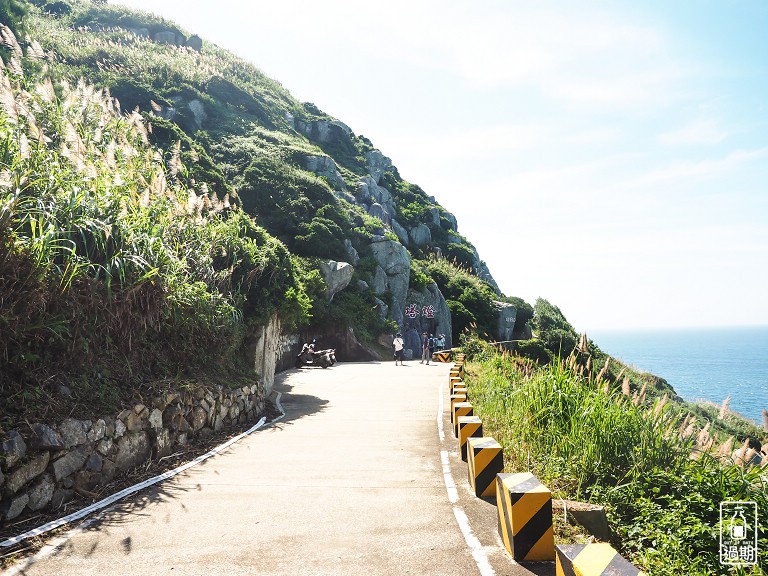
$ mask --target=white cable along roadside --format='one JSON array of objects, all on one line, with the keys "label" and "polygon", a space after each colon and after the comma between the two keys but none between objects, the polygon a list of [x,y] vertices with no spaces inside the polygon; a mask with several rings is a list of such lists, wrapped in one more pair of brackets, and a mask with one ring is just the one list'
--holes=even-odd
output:
[{"label": "white cable along roadside", "polygon": [[171,470],[124,489],[78,511],[48,523],[19,535],[0,542],[0,548],[7,548],[32,537],[38,536],[67,524],[74,522],[95,512],[103,509],[117,501],[155,484],[173,477],[190,468],[199,464],[224,450],[230,446],[253,433],[268,424],[275,423],[284,417],[285,413],[280,402],[281,395],[278,391],[275,404],[281,415],[266,424],[266,418],[262,417],[254,426],[193,460]]}]

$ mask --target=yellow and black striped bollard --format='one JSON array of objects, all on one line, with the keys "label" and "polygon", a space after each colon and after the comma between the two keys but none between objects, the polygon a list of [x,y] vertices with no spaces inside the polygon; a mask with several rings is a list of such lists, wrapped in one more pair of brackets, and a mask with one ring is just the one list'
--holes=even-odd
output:
[{"label": "yellow and black striped bollard", "polygon": [[483,437],[482,422],[478,416],[460,416],[458,419],[458,447],[462,460],[466,462],[467,460],[467,442],[470,437]]},{"label": "yellow and black striped bollard", "polygon": [[527,472],[512,474],[499,474],[496,479],[497,491],[498,529],[505,547],[515,561],[521,562],[532,561],[553,561],[555,556],[551,495],[551,491],[532,474]]},{"label": "yellow and black striped bollard", "polygon": [[461,402],[467,402],[467,398],[466,394],[455,393],[450,396],[450,403],[451,423],[454,424],[454,404]]},{"label": "yellow and black striped bollard", "polygon": [[441,351],[433,353],[432,358],[433,361],[446,363],[450,362],[450,352],[446,351]]},{"label": "yellow and black striped bollard", "polygon": [[458,423],[458,416],[469,416],[473,415],[473,405],[468,402],[457,402],[452,405],[451,410],[452,417],[451,420],[454,436],[457,437],[458,435],[458,431],[457,427]]},{"label": "yellow and black striped bollard", "polygon": [[479,497],[487,497],[496,495],[496,485],[495,481],[496,475],[503,470],[503,459],[502,448],[493,437],[477,437],[468,439],[467,446],[468,468],[469,480],[472,491]]},{"label": "yellow and black striped bollard", "polygon": [[467,395],[467,389],[464,383],[460,382],[453,385],[451,389],[451,394],[463,394]]},{"label": "yellow and black striped bollard", "polygon": [[646,574],[629,562],[607,543],[592,543],[590,544],[580,544],[558,545],[556,549],[556,576],[638,576]]}]

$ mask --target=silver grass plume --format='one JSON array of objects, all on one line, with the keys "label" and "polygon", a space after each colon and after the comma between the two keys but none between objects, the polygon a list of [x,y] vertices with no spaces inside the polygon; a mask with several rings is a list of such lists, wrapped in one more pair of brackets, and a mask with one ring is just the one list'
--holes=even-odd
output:
[{"label": "silver grass plume", "polygon": [[[2,71],[2,77],[0,80],[0,108],[5,110],[12,122],[17,123],[19,115],[15,94],[11,86],[9,77],[8,76],[4,69]],[[0,64],[2,63],[2,59],[0,59]]]},{"label": "silver grass plume", "polygon": [[723,402],[719,412],[718,419],[722,420],[725,418],[729,411],[729,406],[731,397],[728,395]]},{"label": "silver grass plume", "polygon": [[172,177],[177,177],[182,168],[182,165],[180,157],[180,152],[181,142],[179,139],[173,146],[171,150],[171,156],[168,163],[169,171]]}]

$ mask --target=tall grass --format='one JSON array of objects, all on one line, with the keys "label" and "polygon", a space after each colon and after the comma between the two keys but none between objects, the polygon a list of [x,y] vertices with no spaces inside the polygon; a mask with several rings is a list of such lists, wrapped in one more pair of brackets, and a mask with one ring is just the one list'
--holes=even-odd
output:
[{"label": "tall grass", "polygon": [[[198,371],[210,374],[242,364],[237,353],[251,326],[279,310],[288,324],[306,319],[309,303],[287,249],[229,201],[210,191],[205,181],[189,186],[175,176],[184,169],[174,148],[167,167],[161,152],[149,145],[149,124],[136,112],[124,114],[108,90],[99,90],[86,83],[51,82],[44,64],[24,70],[3,66],[0,70],[0,400],[6,409],[0,426],[9,425],[40,403],[92,409],[102,403],[111,405],[143,381]],[[24,54],[9,29],[3,28],[3,38],[11,38],[13,54]],[[67,385],[72,398],[54,395],[58,385]],[[39,62],[28,48],[24,58]]]},{"label": "tall grass", "polygon": [[749,500],[758,502],[760,518],[760,567],[742,573],[763,574],[768,566],[768,493],[762,476],[768,472],[768,467],[753,467],[731,459],[730,441],[712,437],[709,425],[700,425],[679,405],[660,397],[643,402],[640,395],[628,396],[619,389],[609,391],[593,377],[583,376],[563,362],[554,362],[544,368],[508,355],[501,355],[482,347],[477,361],[470,363],[465,377],[476,412],[483,418],[485,434],[495,436],[504,448],[506,472],[531,471],[551,487],[556,498],[581,499],[606,505],[617,545],[624,554],[651,574],[668,575],[726,573],[719,563],[718,537],[719,503],[726,500]]}]

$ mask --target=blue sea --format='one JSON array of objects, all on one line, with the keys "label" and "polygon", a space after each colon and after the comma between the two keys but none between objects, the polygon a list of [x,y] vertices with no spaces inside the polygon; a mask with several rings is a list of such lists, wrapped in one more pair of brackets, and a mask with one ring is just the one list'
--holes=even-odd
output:
[{"label": "blue sea", "polygon": [[706,400],[719,404],[730,394],[730,409],[758,423],[762,423],[762,409],[768,409],[768,327],[735,327],[731,328],[704,328],[619,331],[594,331],[588,335],[603,351],[642,371],[646,371],[666,379],[679,395],[689,401]]}]

